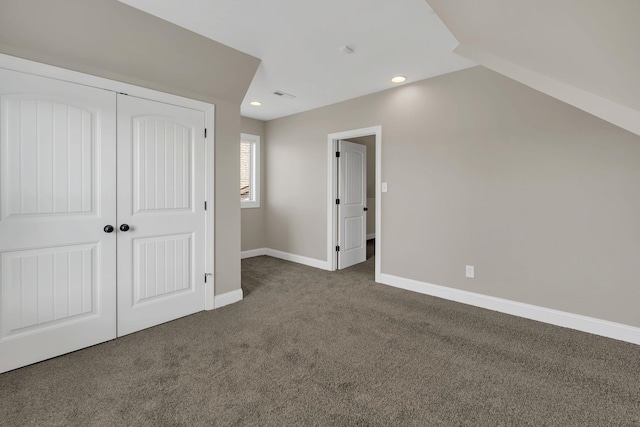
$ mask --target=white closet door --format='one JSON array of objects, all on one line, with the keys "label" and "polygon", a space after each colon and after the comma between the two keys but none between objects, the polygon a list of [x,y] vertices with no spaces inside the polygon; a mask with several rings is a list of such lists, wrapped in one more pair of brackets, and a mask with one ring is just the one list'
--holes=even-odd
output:
[{"label": "white closet door", "polygon": [[46,78],[0,69],[0,373],[12,369],[112,339],[116,336],[116,232],[105,233],[104,226],[115,225],[116,97],[114,93]]},{"label": "white closet door", "polygon": [[123,335],[199,311],[204,310],[204,190],[205,163],[204,152],[204,112],[119,94],[118,99],[118,336]]},{"label": "white closet door", "polygon": [[338,238],[340,249],[338,253],[338,268],[342,269],[366,261],[366,180],[366,146],[364,145],[340,140],[339,145],[340,156],[339,161],[339,186],[338,196],[341,202],[338,206],[339,230]]}]

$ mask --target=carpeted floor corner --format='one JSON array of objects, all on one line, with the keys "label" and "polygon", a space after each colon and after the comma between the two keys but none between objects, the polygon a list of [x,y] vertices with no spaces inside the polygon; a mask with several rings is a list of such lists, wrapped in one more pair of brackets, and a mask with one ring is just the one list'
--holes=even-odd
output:
[{"label": "carpeted floor corner", "polygon": [[244,301],[217,310],[199,313],[64,356],[0,375],[0,426],[224,425],[293,426],[484,425],[550,425],[565,426],[640,425],[640,346],[625,343],[375,284],[373,280],[373,257],[363,264],[332,273],[264,256],[242,260]]}]

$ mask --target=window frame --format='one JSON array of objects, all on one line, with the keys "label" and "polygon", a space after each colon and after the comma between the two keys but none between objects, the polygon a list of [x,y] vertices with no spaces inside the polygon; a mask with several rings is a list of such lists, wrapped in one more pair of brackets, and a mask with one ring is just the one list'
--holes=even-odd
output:
[{"label": "window frame", "polygon": [[241,200],[241,208],[260,208],[260,188],[261,184],[260,175],[260,136],[257,135],[241,133],[240,143],[249,143],[251,147],[250,152],[250,178],[249,178],[251,193],[250,191],[251,199],[245,200]]}]

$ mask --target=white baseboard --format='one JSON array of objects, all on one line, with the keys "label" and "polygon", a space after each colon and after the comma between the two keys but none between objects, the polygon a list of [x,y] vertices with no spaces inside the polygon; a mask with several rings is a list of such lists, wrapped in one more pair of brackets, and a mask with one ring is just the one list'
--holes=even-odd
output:
[{"label": "white baseboard", "polygon": [[403,289],[483,308],[568,328],[636,344],[640,344],[640,328],[590,317],[494,297],[417,281],[382,273],[380,277],[380,283]]},{"label": "white baseboard", "polygon": [[267,248],[260,248],[251,250],[243,251],[241,253],[241,259],[243,259],[265,255],[301,264],[321,269],[328,270],[328,263],[325,261],[302,256]]},{"label": "white baseboard", "polygon": [[298,255],[267,248],[265,255],[285,260],[294,262],[316,268],[325,270],[329,270],[329,267],[327,261],[310,258]]},{"label": "white baseboard", "polygon": [[370,240],[375,239],[375,233],[371,233],[366,235],[366,240]]},{"label": "white baseboard", "polygon": [[228,305],[241,301],[243,298],[243,293],[241,288],[236,290],[232,291],[222,294],[214,296],[214,304],[216,309]]},{"label": "white baseboard", "polygon": [[258,249],[249,250],[243,251],[241,253],[241,259],[243,259],[260,256],[265,255],[266,255],[268,249],[264,248],[260,248]]}]

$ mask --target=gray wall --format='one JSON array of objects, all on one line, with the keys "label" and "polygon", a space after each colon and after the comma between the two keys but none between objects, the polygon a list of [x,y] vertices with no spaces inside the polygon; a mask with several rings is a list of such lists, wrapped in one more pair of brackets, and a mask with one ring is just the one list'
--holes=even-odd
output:
[{"label": "gray wall", "polygon": [[[266,160],[267,190],[266,219],[267,247],[317,259],[326,259],[327,134],[382,124],[382,180],[388,182],[389,190],[382,195],[382,272],[412,279],[640,327],[640,288],[635,270],[640,261],[640,137],[486,69],[476,67],[266,123],[268,154]],[[476,266],[476,279],[465,279],[465,264]]]},{"label": "gray wall", "polygon": [[0,52],[124,82],[216,104],[215,135],[215,218],[215,277],[216,295],[240,288],[240,205],[237,186],[239,171],[240,104],[259,64],[257,59],[113,0],[1,0],[0,5]]},{"label": "gray wall", "polygon": [[265,210],[264,206],[266,198],[265,171],[265,157],[267,150],[265,134],[265,122],[260,120],[253,119],[245,117],[241,117],[241,132],[260,136],[261,149],[260,168],[261,181],[260,192],[261,202],[259,208],[241,208],[241,251],[264,248],[266,247],[265,230]]}]

